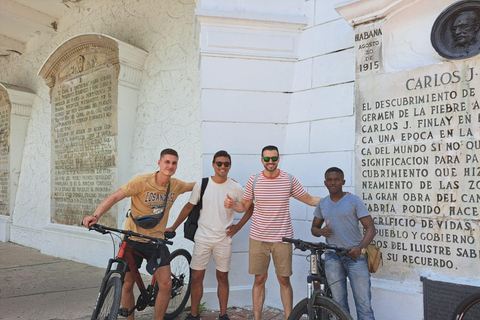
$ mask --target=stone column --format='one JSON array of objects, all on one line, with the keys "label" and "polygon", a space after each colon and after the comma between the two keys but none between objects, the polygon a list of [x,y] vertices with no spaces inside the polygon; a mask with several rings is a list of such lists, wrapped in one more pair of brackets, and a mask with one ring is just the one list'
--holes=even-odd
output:
[{"label": "stone column", "polygon": [[[211,174],[211,157],[217,150],[226,149],[233,157],[234,166],[229,174],[243,185],[251,174],[257,170],[259,162],[259,153],[262,147],[268,144],[278,145],[283,150],[287,129],[288,116],[300,36],[308,21],[301,10],[303,1],[276,1],[274,5],[261,1],[252,0],[242,1],[228,1],[205,0],[197,1],[196,18],[196,32],[199,40],[202,98],[202,136],[205,174]],[[240,270],[246,270],[248,266],[248,241],[241,241],[237,239],[247,239],[249,227],[245,226],[234,243],[232,265],[237,266],[230,277],[240,279],[245,276]],[[251,282],[243,284],[240,280],[231,286],[230,304],[246,305],[251,304]],[[207,271],[205,297],[209,308],[216,308],[216,285],[215,276]],[[278,281],[268,282],[269,298],[279,301]]]},{"label": "stone column", "polygon": [[14,212],[17,188],[19,180],[24,146],[28,122],[31,114],[32,105],[36,95],[31,91],[27,89],[7,84],[0,84],[0,241],[7,242],[10,238],[10,227],[12,223],[12,216]]},{"label": "stone column", "polygon": [[[98,34],[87,34],[74,37],[61,44],[49,57],[39,72],[50,88],[52,111],[52,138],[51,225],[43,232],[52,232],[49,239],[59,232],[72,232],[65,225],[78,226],[86,215],[91,215],[100,202],[130,179],[131,154],[137,106],[137,96],[147,52],[107,36]],[[121,203],[114,206],[109,212],[102,216],[101,224],[117,227],[122,223],[122,218],[125,214],[126,203]]]}]

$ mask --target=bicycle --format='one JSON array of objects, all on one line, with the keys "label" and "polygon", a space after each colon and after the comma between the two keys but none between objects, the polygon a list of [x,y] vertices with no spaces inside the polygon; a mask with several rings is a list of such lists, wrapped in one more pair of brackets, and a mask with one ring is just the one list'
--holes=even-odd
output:
[{"label": "bicycle", "polygon": [[480,292],[469,296],[460,302],[460,303],[455,310],[453,315],[451,319],[454,320],[471,320],[480,319]]},{"label": "bicycle", "polygon": [[[165,233],[166,239],[150,237],[130,231],[93,224],[89,229],[105,234],[119,233],[124,235],[124,239],[120,242],[120,249],[117,256],[109,260],[105,274],[103,278],[91,320],[113,320],[117,319],[118,315],[126,317],[133,313],[135,310],[142,311],[148,306],[154,306],[157,293],[159,289],[154,275],[150,284],[146,287],[140,274],[138,268],[134,262],[133,254],[142,255],[133,251],[131,247],[127,244],[126,239],[132,236],[138,237],[149,240],[149,243],[157,246],[170,245],[174,243],[168,240],[168,238],[173,238],[176,233]],[[177,249],[171,253],[170,258],[172,285],[169,304],[164,318],[170,320],[178,316],[185,306],[189,298],[190,293],[191,275],[191,271],[190,266],[191,256],[189,252],[183,249]],[[127,265],[134,276],[135,282],[140,292],[135,305],[131,310],[120,308],[123,281],[127,270]],[[111,267],[115,265],[115,269]]]},{"label": "bicycle", "polygon": [[332,299],[332,294],[325,275],[325,260],[320,256],[328,249],[334,250],[338,256],[342,257],[348,255],[349,249],[328,245],[324,243],[317,243],[309,242],[298,239],[286,238],[282,238],[283,242],[293,243],[296,249],[303,251],[310,250],[310,271],[307,277],[307,297],[296,304],[287,320],[309,319],[326,320],[353,320],[350,314],[337,302]]}]

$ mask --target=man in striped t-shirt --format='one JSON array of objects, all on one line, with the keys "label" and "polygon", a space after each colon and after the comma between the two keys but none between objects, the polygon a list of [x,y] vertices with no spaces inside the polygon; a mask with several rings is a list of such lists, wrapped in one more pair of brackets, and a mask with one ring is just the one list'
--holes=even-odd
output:
[{"label": "man in striped t-shirt", "polygon": [[279,157],[278,147],[273,146],[265,146],[262,151],[262,163],[265,169],[261,173],[251,176],[247,183],[241,202],[235,202],[227,195],[224,207],[231,208],[238,212],[245,212],[254,201],[254,210],[251,223],[249,251],[249,273],[255,275],[255,280],[252,291],[253,304],[255,320],[260,320],[265,298],[265,285],[268,275],[268,269],[271,254],[280,286],[280,292],[285,314],[287,319],[292,310],[293,300],[293,292],[290,281],[292,273],[292,259],[293,249],[291,244],[282,242],[282,237],[293,237],[293,230],[289,208],[289,199],[292,197],[311,206],[316,206],[320,198],[310,196],[296,178],[284,171],[278,169]]}]

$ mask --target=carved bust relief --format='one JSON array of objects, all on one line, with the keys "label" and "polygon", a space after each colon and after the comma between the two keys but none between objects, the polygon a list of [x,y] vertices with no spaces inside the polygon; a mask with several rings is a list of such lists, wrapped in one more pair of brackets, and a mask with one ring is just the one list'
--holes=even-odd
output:
[{"label": "carved bust relief", "polygon": [[451,5],[442,12],[436,20],[433,26],[431,36],[431,41],[434,48],[442,57],[457,60],[470,58],[477,55],[480,51],[480,1],[468,1],[462,0]]}]

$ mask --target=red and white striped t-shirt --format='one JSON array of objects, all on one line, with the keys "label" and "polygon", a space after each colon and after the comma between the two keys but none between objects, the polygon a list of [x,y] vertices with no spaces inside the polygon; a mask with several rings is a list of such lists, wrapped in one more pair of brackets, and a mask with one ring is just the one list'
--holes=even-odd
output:
[{"label": "red and white striped t-shirt", "polygon": [[250,238],[258,241],[275,242],[282,242],[282,237],[293,237],[293,230],[289,208],[289,200],[291,196],[297,199],[304,195],[306,191],[296,178],[292,175],[292,182],[290,182],[290,178],[287,172],[279,170],[279,175],[274,178],[267,178],[262,171],[258,176],[255,186],[254,195],[252,192],[253,183],[256,175],[252,175],[248,181],[242,198],[246,200],[255,200],[254,211],[252,217],[250,233]]}]

